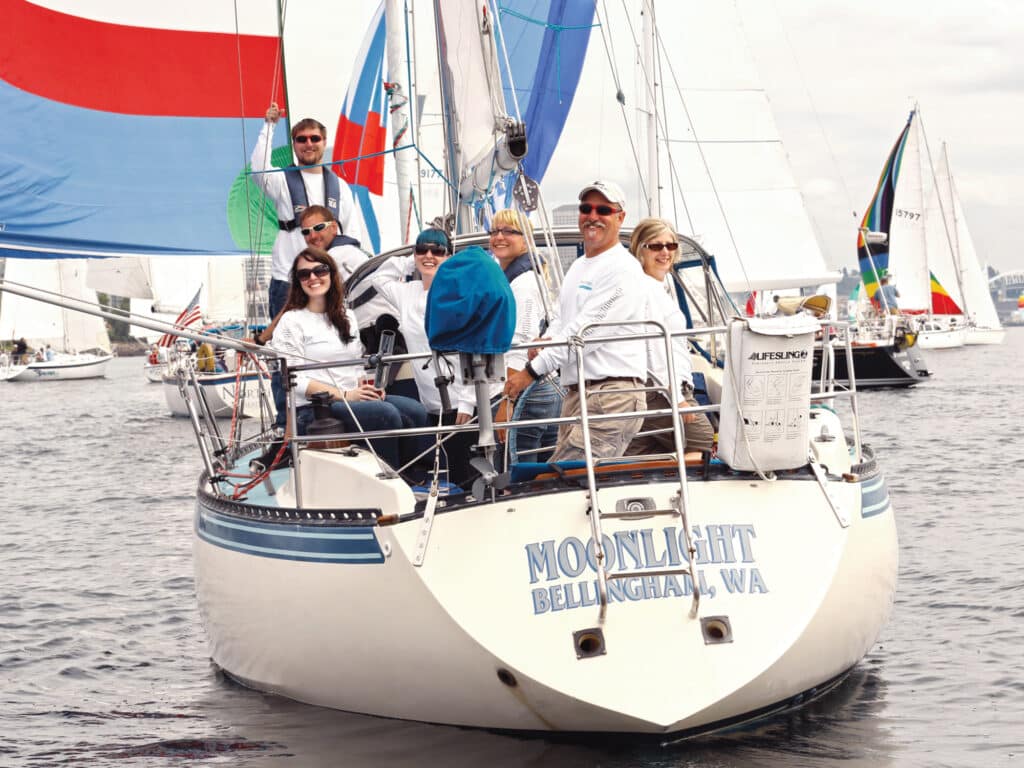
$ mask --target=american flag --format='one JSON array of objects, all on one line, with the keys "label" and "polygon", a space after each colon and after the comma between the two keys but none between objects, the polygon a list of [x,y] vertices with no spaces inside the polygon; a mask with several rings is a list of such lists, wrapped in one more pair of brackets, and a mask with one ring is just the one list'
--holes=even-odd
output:
[{"label": "american flag", "polygon": [[[189,303],[178,316],[174,322],[175,327],[181,329],[187,328],[201,319],[201,311],[199,306],[199,302],[201,290],[201,285],[200,288]],[[157,343],[160,347],[171,347],[176,338],[173,334],[164,334]]]}]

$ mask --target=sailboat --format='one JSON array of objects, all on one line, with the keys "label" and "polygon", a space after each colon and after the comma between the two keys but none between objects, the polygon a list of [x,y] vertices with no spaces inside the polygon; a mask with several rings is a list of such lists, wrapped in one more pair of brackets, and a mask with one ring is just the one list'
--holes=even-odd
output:
[{"label": "sailboat", "polygon": [[941,202],[940,217],[933,217],[934,221],[943,223],[943,231],[938,234],[946,237],[952,258],[952,267],[955,278],[950,284],[958,290],[956,297],[962,310],[965,327],[965,345],[1001,344],[1006,334],[1000,322],[989,288],[988,278],[976,251],[951,169],[947,144],[942,142],[935,176],[937,194]]},{"label": "sailboat", "polygon": [[[193,386],[182,390],[203,461],[193,521],[196,592],[214,664],[242,684],[317,705],[402,719],[517,731],[635,734],[682,738],[734,728],[818,698],[836,686],[871,648],[894,603],[898,556],[894,512],[880,464],[830,404],[857,394],[828,383],[811,395],[811,362],[821,322],[808,315],[734,320],[711,254],[694,238],[682,237],[680,268],[696,273],[678,298],[701,325],[685,332],[718,353],[694,358],[707,378],[708,410],[721,416],[719,454],[687,463],[679,412],[671,408],[675,450],[665,455],[595,460],[587,437],[587,461],[555,464],[520,462],[509,473],[496,471],[486,382],[478,380],[479,478],[471,488],[443,488],[439,457],[426,486],[414,485],[380,459],[360,433],[321,432],[296,438],[266,465],[263,452],[274,436],[260,419],[225,439]],[[460,1],[434,3],[444,92],[445,157],[433,160],[451,197],[445,214],[461,225],[459,246],[483,242],[479,227],[493,206],[534,199],[526,162],[548,161],[518,143],[524,121],[528,143],[556,151],[582,62],[596,7],[592,2],[552,3],[543,19],[530,14],[533,6]],[[525,92],[507,62],[535,59],[535,80],[557,106],[538,101],[532,124],[514,104]],[[535,246],[576,249],[580,235],[545,227]],[[404,45],[404,12],[393,2],[384,11],[390,39]],[[424,199],[415,181],[397,183],[403,210],[415,211]],[[466,357],[477,378],[505,369],[501,361]],[[377,365],[429,364],[430,355],[384,355]],[[249,354],[252,347],[225,339],[224,346]],[[470,76],[482,90],[460,95]],[[405,84],[407,103],[416,104],[417,93]],[[264,109],[268,93],[257,93],[252,100]],[[601,415],[582,413],[584,429]],[[453,428],[425,429],[443,439]],[[329,363],[365,367],[362,359]],[[418,135],[411,110],[409,140]],[[383,256],[408,254],[408,245]]]},{"label": "sailboat", "polygon": [[876,222],[867,228],[883,239],[884,247],[870,254],[860,245],[862,275],[868,296],[874,297],[882,275],[894,276],[899,292],[899,314],[914,317],[918,345],[929,350],[962,347],[967,342],[972,325],[979,329],[973,334],[977,343],[997,343],[1001,329],[978,262],[949,168],[945,144],[936,169],[933,165],[918,107],[914,107],[896,143],[891,198],[885,201],[890,209],[887,231],[875,228]]},{"label": "sailboat", "polygon": [[[8,359],[8,364],[0,369],[0,381],[60,381],[103,377],[112,357],[109,337],[103,320],[57,307],[48,307],[12,294],[5,294],[0,300],[0,339],[25,339],[28,344],[41,351],[48,347],[53,353],[22,360]],[[69,298],[95,302],[97,296],[84,284],[84,263],[67,260],[41,260],[7,259],[4,268],[4,280],[12,283],[37,285]]]}]

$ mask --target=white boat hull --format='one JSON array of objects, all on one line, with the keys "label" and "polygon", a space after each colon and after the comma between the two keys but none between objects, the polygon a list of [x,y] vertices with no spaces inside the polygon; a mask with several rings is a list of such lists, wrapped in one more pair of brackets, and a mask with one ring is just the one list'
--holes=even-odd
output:
[{"label": "white boat hull", "polygon": [[917,345],[924,349],[946,349],[962,347],[966,341],[967,334],[964,328],[956,329],[931,329],[919,330],[917,334]]},{"label": "white boat hull", "polygon": [[[244,374],[240,380],[236,372],[204,374],[199,376],[199,382],[211,411],[216,418],[231,418],[235,410],[236,392],[241,381],[240,414],[246,417],[258,417],[260,408],[259,399],[259,376],[255,372]],[[162,379],[165,400],[172,416],[179,417],[189,417],[189,412],[181,393],[177,376],[165,375]]]},{"label": "white boat hull", "polygon": [[972,327],[968,329],[965,341],[966,345],[995,345],[1002,344],[1005,338],[1006,332],[1004,328],[984,328]]},{"label": "white boat hull", "polygon": [[[199,494],[194,543],[198,598],[215,662],[234,678],[253,687],[321,706],[404,719],[509,730],[696,734],[757,718],[820,692],[856,664],[870,649],[890,612],[897,578],[896,529],[883,478],[876,474],[860,482],[833,478],[827,486],[850,525],[843,527],[809,471],[771,483],[740,475],[690,483],[690,518],[696,538],[698,583],[703,593],[697,618],[690,618],[691,586],[688,576],[656,575],[655,570],[680,563],[678,519],[607,520],[606,545],[613,568],[646,569],[653,575],[608,582],[613,593],[604,625],[599,627],[596,594],[585,489],[529,493],[450,510],[438,509],[422,568],[412,565],[423,523],[421,516],[388,526],[374,525],[369,509],[408,513],[415,500],[400,480],[379,480],[373,459],[310,451],[302,453],[305,509],[322,507],[334,488],[334,504],[367,521],[335,525],[330,514],[289,522],[270,509],[259,519],[240,513],[241,505]],[[599,503],[609,509],[617,500],[650,497],[663,508],[679,482],[633,482],[599,489]],[[605,653],[578,659],[575,632],[598,629],[603,635]],[[703,624],[724,619],[731,627],[731,642],[709,643]],[[287,485],[276,494],[281,505],[292,499]]]},{"label": "white boat hull", "polygon": [[101,355],[83,354],[62,356],[50,361],[34,362],[24,366],[14,366],[0,370],[0,380],[17,381],[58,381],[75,380],[104,377],[107,366],[112,358],[112,355]]},{"label": "white boat hull", "polygon": [[153,383],[161,383],[167,370],[167,363],[162,362],[154,364],[147,362],[143,368],[144,374],[148,382]]}]

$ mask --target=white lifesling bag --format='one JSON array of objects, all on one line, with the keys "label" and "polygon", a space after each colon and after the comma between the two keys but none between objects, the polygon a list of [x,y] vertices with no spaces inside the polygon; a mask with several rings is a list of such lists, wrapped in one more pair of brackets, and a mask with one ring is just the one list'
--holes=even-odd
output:
[{"label": "white lifesling bag", "polygon": [[735,318],[729,324],[720,417],[718,456],[736,470],[767,472],[797,468],[808,462],[808,422],[815,333],[819,330],[819,324],[806,314],[765,318]]}]

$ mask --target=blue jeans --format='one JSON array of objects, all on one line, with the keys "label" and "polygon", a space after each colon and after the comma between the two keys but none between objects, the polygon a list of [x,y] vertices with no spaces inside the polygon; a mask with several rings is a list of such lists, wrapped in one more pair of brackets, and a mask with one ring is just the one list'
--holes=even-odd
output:
[{"label": "blue jeans", "polygon": [[[338,432],[371,431],[426,427],[428,422],[427,412],[418,401],[403,397],[389,395],[383,401],[331,402],[331,415],[343,423]],[[393,468],[398,468],[426,447],[423,438],[415,437],[373,439],[372,444],[377,454]],[[313,410],[311,406],[303,406],[297,409],[297,430],[300,435],[304,434],[313,420]]]},{"label": "blue jeans", "polygon": [[[555,386],[549,379],[545,378],[533,382],[520,394],[515,403],[512,414],[512,420],[523,420],[555,418],[560,415],[562,398]],[[552,453],[548,451],[526,455],[520,458],[516,452],[544,447],[554,447],[558,433],[558,424],[519,427],[508,430],[507,437],[510,463],[547,461]]]},{"label": "blue jeans", "polygon": [[268,324],[271,323],[286,303],[290,288],[290,282],[272,278],[268,290],[268,311],[269,313]]}]

